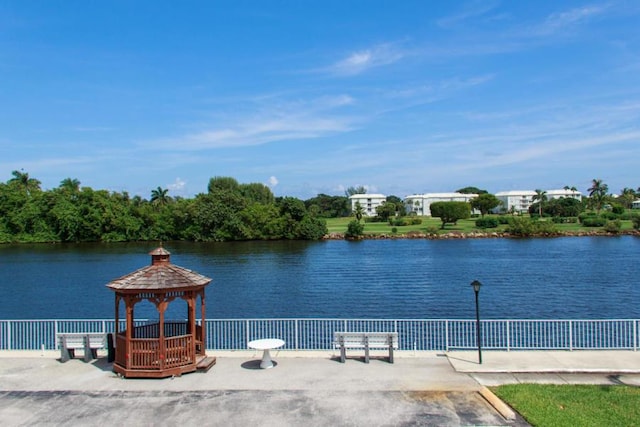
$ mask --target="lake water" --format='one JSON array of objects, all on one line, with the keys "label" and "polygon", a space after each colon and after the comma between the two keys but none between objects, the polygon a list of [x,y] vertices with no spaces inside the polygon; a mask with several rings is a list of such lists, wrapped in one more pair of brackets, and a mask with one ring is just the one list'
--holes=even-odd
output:
[{"label": "lake water", "polygon": [[[544,239],[387,240],[300,242],[166,243],[173,263],[213,278],[207,289],[207,318],[469,318],[475,318],[474,294],[469,284],[474,280],[481,281],[480,302],[482,318],[552,319],[640,318],[640,239],[629,236],[615,237],[575,237]],[[0,245],[0,319],[53,319],[112,318],[114,314],[114,295],[105,285],[110,281],[151,263],[148,253],[158,245],[149,243],[120,244],[26,245]],[[135,317],[157,317],[151,307],[141,306]],[[180,313],[168,312],[168,317],[185,317]]]}]

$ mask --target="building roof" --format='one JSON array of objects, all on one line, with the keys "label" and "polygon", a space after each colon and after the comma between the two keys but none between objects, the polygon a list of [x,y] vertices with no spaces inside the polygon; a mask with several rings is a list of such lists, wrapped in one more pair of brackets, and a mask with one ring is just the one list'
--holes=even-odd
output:
[{"label": "building roof", "polygon": [[412,195],[405,197],[405,199],[414,198],[451,198],[460,197],[473,198],[478,196],[477,194],[461,193],[453,192],[451,193],[432,193],[418,194]]},{"label": "building roof", "polygon": [[115,291],[149,292],[168,291],[181,291],[190,289],[203,287],[209,284],[212,279],[197,273],[191,270],[171,264],[170,259],[170,253],[160,246],[151,252],[152,264],[109,282],[106,286]]},{"label": "building roof", "polygon": [[365,193],[363,194],[355,194],[350,196],[349,199],[386,199],[387,196],[386,196],[382,194],[371,194]]},{"label": "building roof", "polygon": [[559,189],[556,189],[552,190],[548,190],[545,192],[549,195],[582,195],[581,191],[575,190]]},{"label": "building roof", "polygon": [[505,196],[533,196],[537,194],[535,191],[529,190],[510,190],[512,191],[507,191],[499,192],[495,194],[496,197]]}]

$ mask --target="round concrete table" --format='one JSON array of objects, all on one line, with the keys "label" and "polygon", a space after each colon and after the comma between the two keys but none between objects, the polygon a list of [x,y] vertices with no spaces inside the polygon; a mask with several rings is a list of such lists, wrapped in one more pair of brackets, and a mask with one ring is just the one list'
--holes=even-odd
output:
[{"label": "round concrete table", "polygon": [[270,350],[273,349],[278,348],[284,345],[286,342],[280,339],[272,339],[260,339],[251,341],[247,344],[251,349],[263,350],[263,356],[260,364],[260,368],[265,369],[272,368],[274,365],[271,358],[270,354]]}]

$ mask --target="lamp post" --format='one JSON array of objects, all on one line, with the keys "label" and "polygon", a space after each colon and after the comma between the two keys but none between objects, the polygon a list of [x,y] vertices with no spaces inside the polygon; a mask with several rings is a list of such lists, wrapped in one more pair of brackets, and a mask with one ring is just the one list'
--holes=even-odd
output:
[{"label": "lamp post", "polygon": [[479,364],[482,364],[481,339],[480,321],[479,308],[479,297],[478,299],[480,289],[482,285],[479,281],[475,280],[470,284],[473,288],[475,294],[476,316],[476,334],[477,338],[478,354]]}]

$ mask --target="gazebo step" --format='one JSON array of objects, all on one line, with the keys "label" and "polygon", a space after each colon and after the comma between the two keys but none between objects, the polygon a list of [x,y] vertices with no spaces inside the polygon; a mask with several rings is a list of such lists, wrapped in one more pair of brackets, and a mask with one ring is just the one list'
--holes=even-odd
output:
[{"label": "gazebo step", "polygon": [[196,366],[197,370],[197,372],[207,372],[216,362],[216,357],[210,356],[206,356],[199,360]]}]

